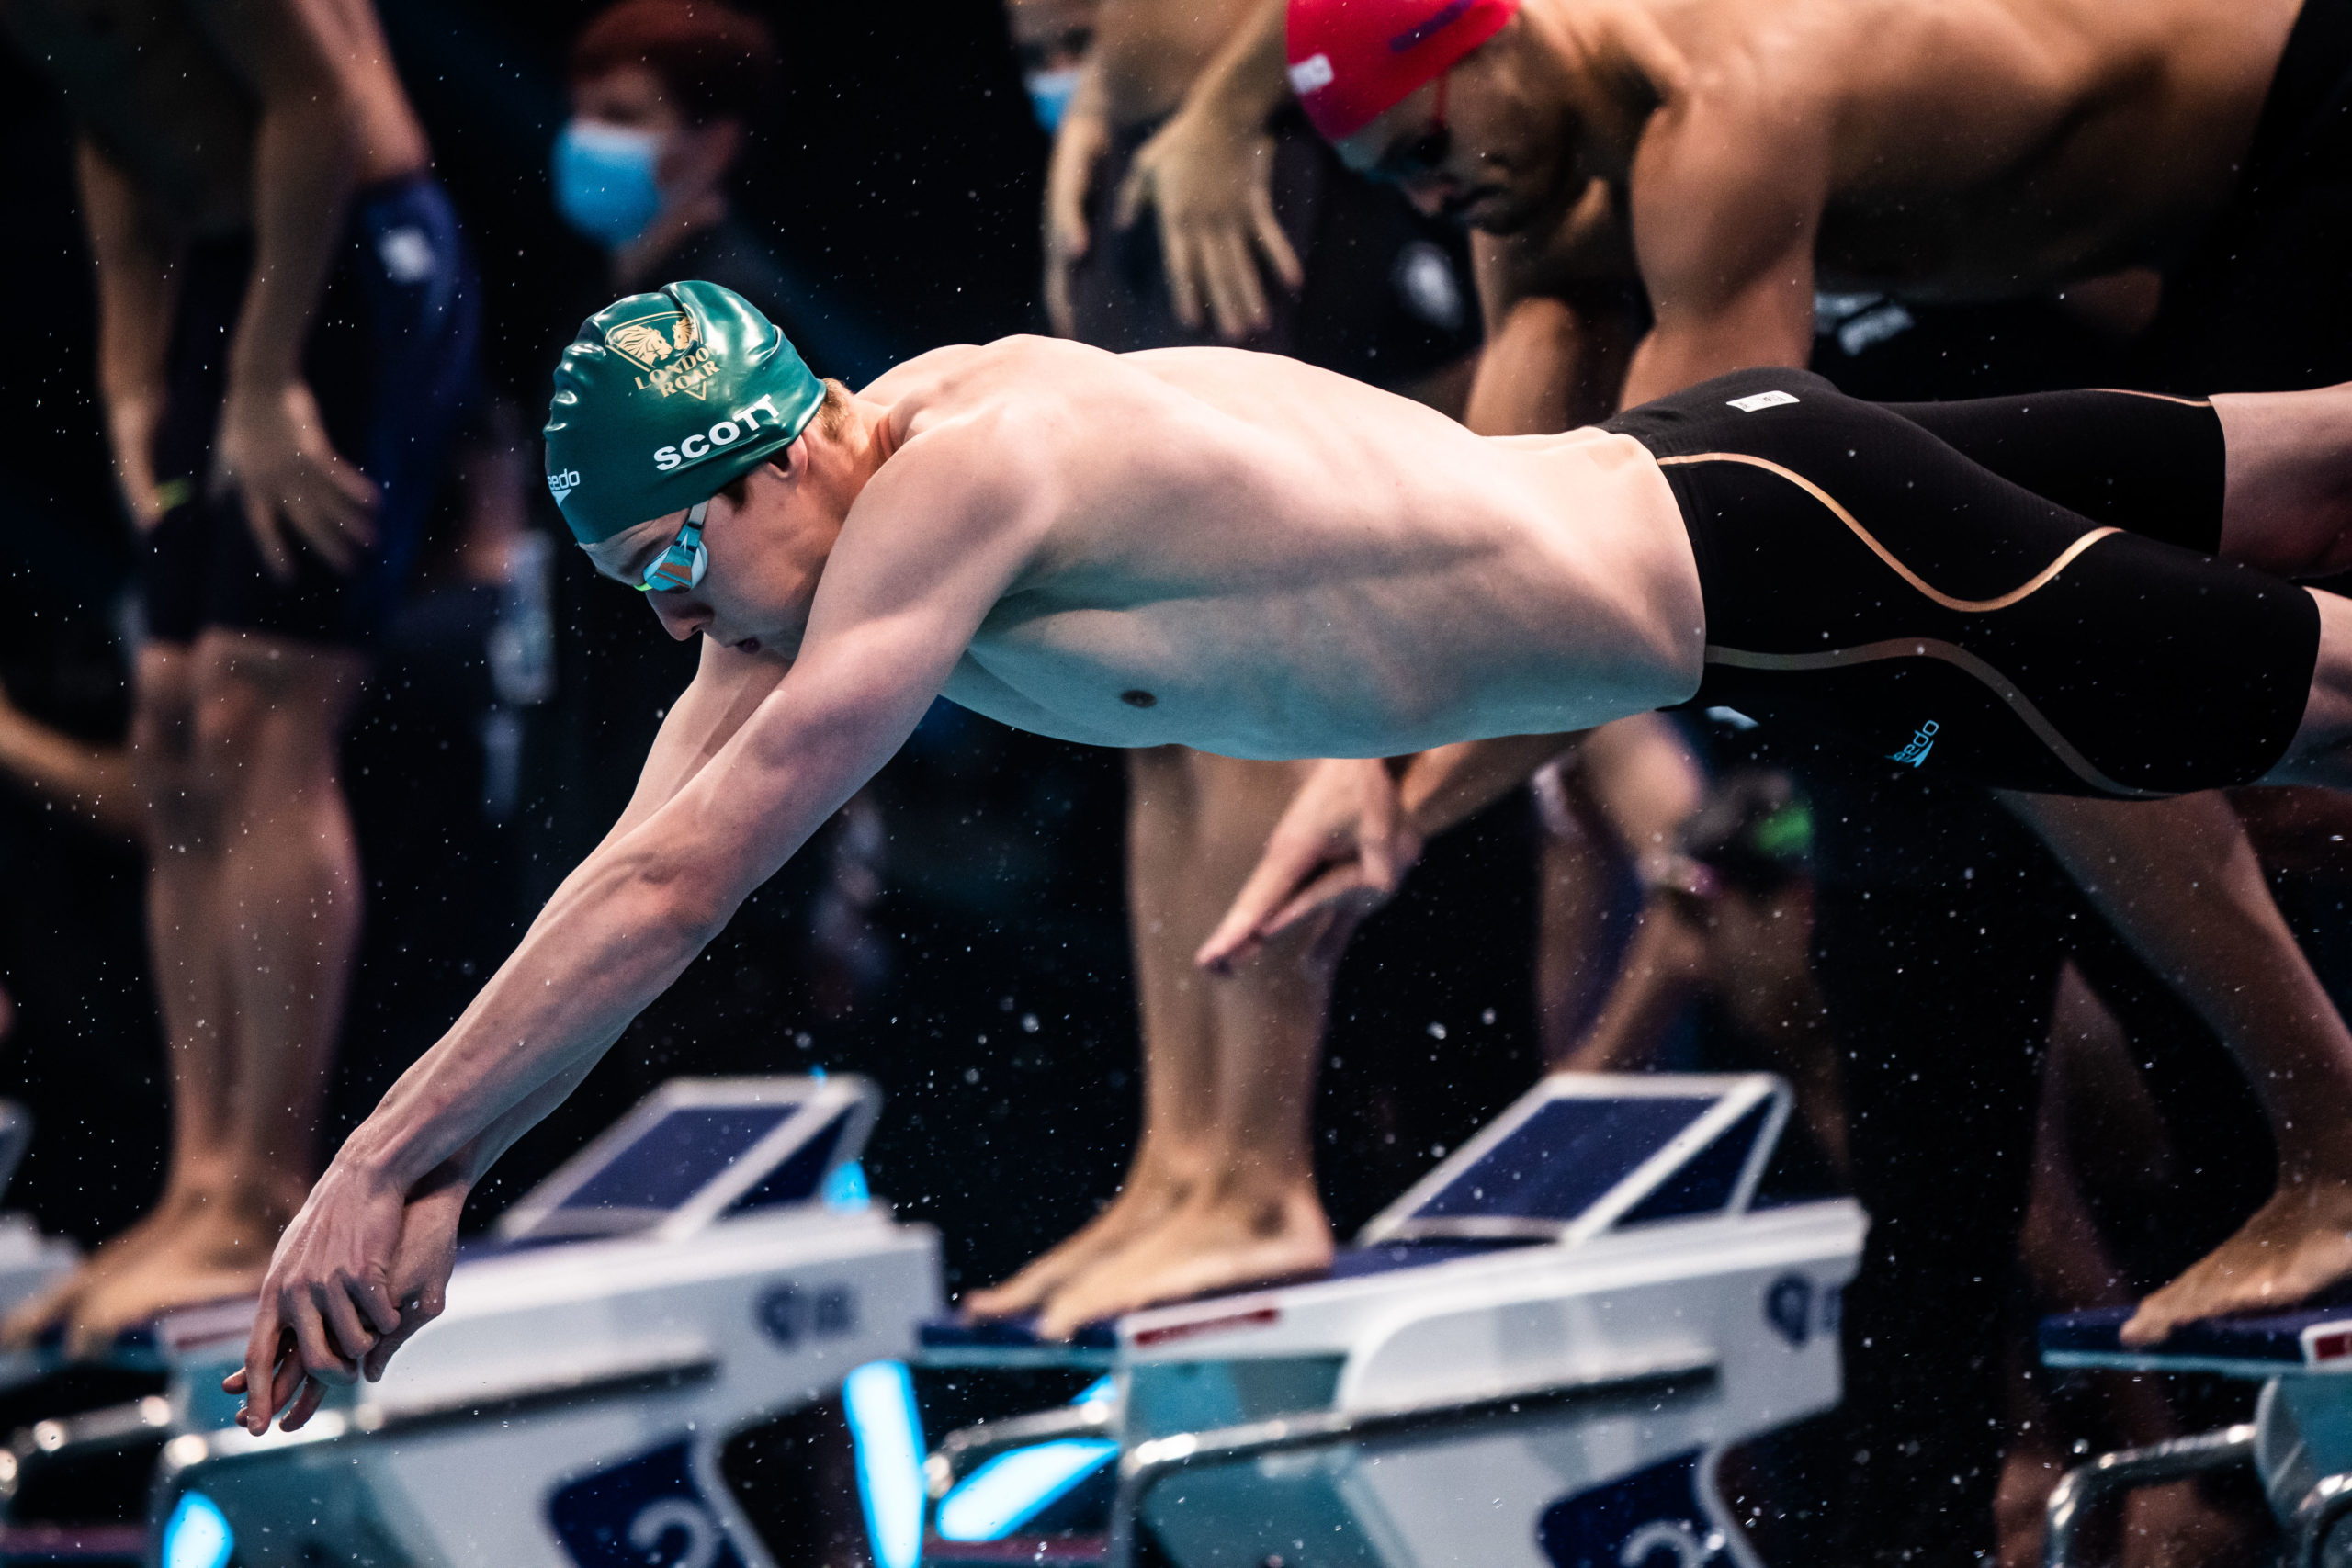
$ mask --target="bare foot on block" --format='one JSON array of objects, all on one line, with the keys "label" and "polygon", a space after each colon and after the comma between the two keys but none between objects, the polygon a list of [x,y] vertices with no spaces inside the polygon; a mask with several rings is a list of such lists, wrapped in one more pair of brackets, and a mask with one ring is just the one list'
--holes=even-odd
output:
[{"label": "bare foot on block", "polygon": [[1204,1190],[1166,1222],[1055,1293],[1040,1316],[1039,1333],[1047,1338],[1065,1338],[1084,1325],[1139,1308],[1313,1272],[1328,1266],[1334,1253],[1329,1225],[1310,1181],[1279,1188],[1250,1190],[1236,1182]]},{"label": "bare foot on block", "polygon": [[1148,1149],[1139,1153],[1135,1167],[1114,1201],[1093,1220],[1001,1285],[972,1292],[962,1304],[967,1319],[1003,1319],[1036,1311],[1058,1290],[1168,1221],[1194,1191],[1202,1175],[1199,1162],[1187,1156],[1157,1156]]},{"label": "bare foot on block", "polygon": [[0,1349],[23,1350],[34,1345],[51,1326],[69,1318],[83,1297],[101,1284],[141,1265],[146,1258],[171,1247],[207,1203],[207,1192],[192,1184],[167,1190],[156,1208],[121,1233],[105,1242],[67,1276],[0,1320]]},{"label": "bare foot on block", "polygon": [[226,1200],[202,1202],[168,1242],[146,1251],[130,1265],[94,1283],[76,1299],[67,1317],[65,1351],[75,1359],[101,1356],[121,1333],[182,1307],[248,1294],[258,1289],[278,1236],[294,1211],[282,1197],[272,1201],[248,1191]]}]

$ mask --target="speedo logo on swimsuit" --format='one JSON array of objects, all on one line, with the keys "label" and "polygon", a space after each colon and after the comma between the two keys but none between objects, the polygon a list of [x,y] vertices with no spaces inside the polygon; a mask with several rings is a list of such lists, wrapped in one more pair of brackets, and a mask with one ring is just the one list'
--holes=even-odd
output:
[{"label": "speedo logo on swimsuit", "polygon": [[1792,394],[1775,389],[1749,395],[1727,400],[1727,405],[1743,412],[1753,412],[1768,408],[1795,403],[1800,400]]},{"label": "speedo logo on swimsuit", "polygon": [[1938,721],[1928,720],[1920,726],[1910,741],[1895,753],[1890,755],[1889,761],[1917,768],[1923,764],[1932,748],[1939,728]]},{"label": "speedo logo on swimsuit", "polygon": [[547,475],[547,481],[552,496],[559,504],[581,483],[581,477],[576,469],[568,469],[560,473]]},{"label": "speedo logo on swimsuit", "polygon": [[784,423],[770,396],[765,396],[736,412],[732,418],[719,420],[702,434],[688,436],[675,445],[658,447],[651,456],[656,469],[666,471],[709,456],[714,450],[727,446],[760,428],[755,416],[763,411],[777,427]]}]

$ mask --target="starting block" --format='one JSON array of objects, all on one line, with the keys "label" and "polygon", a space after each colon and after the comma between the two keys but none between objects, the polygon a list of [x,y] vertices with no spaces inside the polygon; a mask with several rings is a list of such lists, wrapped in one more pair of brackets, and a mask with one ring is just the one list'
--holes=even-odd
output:
[{"label": "starting block", "polygon": [[2107,1308],[2046,1318],[2039,1330],[2042,1360],[2051,1367],[2217,1374],[2261,1382],[2254,1421],[2202,1435],[2105,1455],[2068,1473],[2051,1498],[2045,1562],[2053,1568],[2078,1564],[2076,1540],[2088,1508],[2117,1493],[2173,1481],[2203,1471],[2251,1465],[2288,1539],[2284,1568],[2344,1568],[2352,1562],[2352,1531],[2339,1542],[2337,1527],[2352,1510],[2352,1305],[2337,1304],[2204,1321],[2183,1325],[2160,1346],[2136,1350],[2121,1345],[2118,1332],[2135,1308]]},{"label": "starting block", "polygon": [[940,1298],[937,1235],[844,1189],[879,1105],[878,1091],[862,1078],[677,1079],[661,1089],[511,1210],[493,1242],[464,1250],[449,1285],[447,1312],[401,1349],[381,1382],[340,1391],[302,1430],[254,1437],[236,1427],[219,1380],[242,1361],[253,1303],[181,1314],[158,1326],[170,1371],[169,1427],[153,1484],[152,1551],[165,1568],[330,1568],[494,1563],[503,1568],[596,1568],[659,1562],[708,1568],[769,1568],[775,1560],[720,1473],[721,1448],[746,1428],[842,1395],[877,1563],[910,1566],[920,1528],[919,1446],[903,1359]]},{"label": "starting block", "polygon": [[[11,1312],[59,1280],[80,1261],[79,1248],[69,1239],[41,1235],[28,1214],[12,1212],[0,1214],[0,1316]],[[14,1102],[0,1100],[0,1191],[5,1191],[30,1143],[33,1128],[28,1112]],[[0,1352],[0,1390],[26,1383],[48,1370],[47,1359],[35,1350]]]},{"label": "starting block", "polygon": [[1065,1347],[1041,1345],[1012,1325],[939,1322],[923,1330],[926,1365],[1102,1367],[1108,1375],[1069,1405],[952,1433],[926,1464],[933,1511],[927,1562],[1088,1562],[1131,1568],[1145,1535],[1179,1568],[1343,1564],[1374,1568],[1527,1568],[1758,1561],[1714,1484],[1725,1449],[1834,1405],[1840,1395],[1838,1308],[1857,1267],[1867,1220],[1849,1198],[1781,1199],[1764,1182],[1791,1108],[1787,1087],[1773,1077],[1559,1076],[1547,1078],[1380,1215],[1322,1277],[1134,1313]]}]

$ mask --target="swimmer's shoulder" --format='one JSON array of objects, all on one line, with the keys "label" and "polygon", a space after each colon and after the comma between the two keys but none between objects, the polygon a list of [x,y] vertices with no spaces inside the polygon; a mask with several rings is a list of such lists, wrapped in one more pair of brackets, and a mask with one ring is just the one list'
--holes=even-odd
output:
[{"label": "swimmer's shoulder", "polygon": [[898,366],[867,386],[859,395],[889,405],[899,442],[910,451],[917,444],[938,447],[963,444],[946,437],[980,434],[989,441],[1054,445],[1057,438],[1079,435],[1078,425],[1091,423],[1067,418],[1072,410],[1100,409],[1114,385],[1144,381],[1124,356],[1067,340],[1023,334],[978,344],[959,344],[934,349]]}]

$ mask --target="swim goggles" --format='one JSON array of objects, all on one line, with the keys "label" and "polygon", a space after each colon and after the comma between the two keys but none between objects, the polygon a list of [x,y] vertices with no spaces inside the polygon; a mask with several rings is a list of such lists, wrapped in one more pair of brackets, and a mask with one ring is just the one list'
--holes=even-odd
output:
[{"label": "swim goggles", "polygon": [[704,520],[710,502],[708,498],[688,509],[683,525],[672,542],[643,570],[643,581],[637,586],[639,592],[681,592],[696,586],[703,581],[707,566],[707,552],[702,541]]}]

